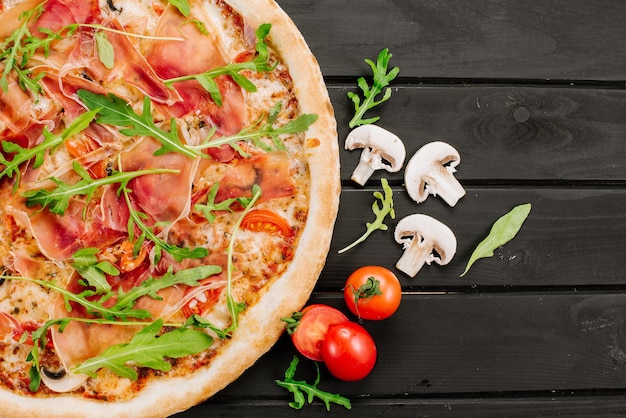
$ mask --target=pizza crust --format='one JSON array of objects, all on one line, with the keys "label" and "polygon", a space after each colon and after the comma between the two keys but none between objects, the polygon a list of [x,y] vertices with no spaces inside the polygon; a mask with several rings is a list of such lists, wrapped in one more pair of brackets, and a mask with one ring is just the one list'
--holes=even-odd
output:
[{"label": "pizza crust", "polygon": [[240,315],[240,325],[233,338],[223,345],[207,367],[184,377],[162,378],[148,382],[139,395],[127,401],[110,403],[61,394],[53,398],[27,398],[5,391],[0,391],[1,416],[48,417],[112,417],[167,416],[189,408],[210,397],[236,379],[262,355],[270,349],[285,329],[280,319],[303,307],[312,291],[325,262],[337,213],[340,192],[338,147],[336,125],[332,108],[319,66],[295,24],[273,0],[229,0],[230,4],[252,25],[271,22],[270,41],[288,67],[302,113],[317,113],[318,119],[306,133],[305,152],[310,172],[310,197],[308,218],[293,259],[286,272],[266,290],[257,303]]}]

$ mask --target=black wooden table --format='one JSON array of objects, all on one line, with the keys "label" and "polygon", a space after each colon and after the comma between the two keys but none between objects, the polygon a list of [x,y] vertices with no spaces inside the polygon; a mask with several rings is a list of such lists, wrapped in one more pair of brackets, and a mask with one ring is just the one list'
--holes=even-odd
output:
[{"label": "black wooden table", "polygon": [[[343,193],[329,260],[311,300],[346,309],[339,292],[349,272],[363,265],[376,264],[392,268],[403,251],[391,234],[397,220],[411,213],[426,213],[446,223],[457,234],[458,252],[449,266],[426,266],[413,280],[398,272],[405,293],[398,314],[385,321],[363,323],[378,343],[378,366],[367,379],[354,383],[339,382],[323,370],[320,388],[350,397],[353,407],[350,412],[335,404],[328,413],[318,400],[298,412],[287,406],[292,396],[273,382],[281,378],[295,352],[286,336],[237,381],[205,403],[185,412],[181,417],[253,416],[452,417],[483,416],[617,416],[626,412],[626,3],[612,0],[569,1],[565,0],[278,0],[300,28],[321,65],[335,109],[339,132]],[[353,108],[345,93],[356,90],[356,78],[372,74],[364,59],[374,59],[384,47],[393,54],[390,65],[401,68],[390,100],[372,112],[382,117],[378,124],[396,133],[406,144],[408,157],[427,141],[443,140],[457,147],[462,158],[457,175],[468,193],[453,209],[435,197],[417,206],[404,192],[402,174],[375,174],[364,188],[349,181],[359,154],[342,150]],[[532,212],[516,238],[496,251],[493,257],[478,261],[466,276],[459,278],[473,249],[488,232],[493,222],[516,205],[531,202]],[[375,232],[365,243],[340,256],[336,251],[358,237],[373,218],[370,208],[383,175],[394,188],[396,221],[387,220],[391,230]],[[303,364],[297,378],[314,380],[314,366]]]}]

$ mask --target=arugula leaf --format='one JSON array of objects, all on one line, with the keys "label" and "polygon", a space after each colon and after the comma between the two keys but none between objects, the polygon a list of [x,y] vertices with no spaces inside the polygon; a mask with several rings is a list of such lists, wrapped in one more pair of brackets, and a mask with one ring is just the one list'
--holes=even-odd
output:
[{"label": "arugula leaf", "polygon": [[[0,60],[4,68],[0,80],[0,87],[5,93],[8,92],[8,76],[13,69],[23,69],[29,57],[22,45],[23,41],[32,37],[28,26],[39,17],[43,9],[42,3],[32,10],[23,13],[18,17],[23,23],[11,33],[0,46]],[[25,71],[18,73],[19,78],[26,76],[29,73]],[[17,61],[21,56],[21,62]]]},{"label": "arugula leaf", "polygon": [[166,372],[171,370],[171,365],[165,358],[179,358],[198,353],[210,347],[213,343],[213,339],[206,333],[187,328],[178,328],[158,336],[163,326],[163,321],[158,319],[137,333],[130,342],[111,346],[98,356],[89,359],[73,368],[73,373],[82,373],[95,377],[97,371],[103,368],[107,368],[122,377],[137,381],[138,373],[132,366],[145,367]]},{"label": "arugula leaf", "polygon": [[[151,277],[125,293],[121,288],[116,292],[111,291],[94,298],[97,294],[94,290],[88,289],[80,293],[74,293],[54,283],[43,280],[14,276],[2,276],[6,279],[28,281],[58,292],[64,299],[65,307],[68,312],[73,311],[70,302],[81,304],[90,315],[109,320],[121,320],[125,321],[132,318],[141,319],[148,319],[152,317],[148,311],[134,308],[135,303],[141,296],[148,296],[154,299],[160,300],[157,291],[181,284],[192,286],[198,286],[200,281],[208,277],[221,272],[221,267],[212,265],[204,265],[175,272],[169,271],[160,278]],[[115,303],[110,306],[105,306],[105,302],[117,296]]]},{"label": "arugula leaf", "polygon": [[227,283],[226,288],[227,296],[227,305],[231,318],[231,323],[225,331],[230,334],[238,328],[238,316],[246,307],[245,301],[237,303],[234,298],[232,292],[232,275],[234,267],[233,260],[234,248],[236,237],[243,219],[250,211],[256,202],[260,198],[262,191],[258,185],[254,185],[252,189],[252,196],[247,203],[244,210],[234,224],[227,250]]},{"label": "arugula leaf", "polygon": [[256,92],[256,86],[244,76],[240,74],[241,71],[248,70],[259,72],[265,72],[273,70],[276,66],[269,63],[269,50],[264,40],[268,36],[271,29],[271,24],[261,24],[256,31],[257,42],[255,58],[251,61],[239,63],[233,63],[201,73],[182,76],[165,80],[165,84],[172,87],[174,83],[194,79],[199,82],[204,89],[211,94],[213,100],[217,106],[222,106],[222,97],[217,84],[214,80],[218,77],[224,75],[230,76],[239,86],[249,92]]},{"label": "arugula leaf", "polygon": [[515,207],[509,212],[498,219],[493,225],[487,237],[482,241],[478,245],[472,254],[463,273],[459,277],[463,277],[469,270],[476,260],[483,258],[494,256],[494,250],[512,240],[521,228],[529,214],[531,209],[531,204],[527,203]]},{"label": "arugula leaf", "polygon": [[2,141],[2,148],[5,153],[15,154],[9,162],[0,152],[0,164],[4,165],[4,169],[0,173],[0,179],[5,176],[11,178],[16,177],[16,181],[13,189],[13,193],[17,190],[21,176],[19,168],[21,164],[34,158],[33,168],[38,168],[43,164],[46,151],[53,149],[62,143],[68,138],[86,129],[97,114],[98,109],[86,112],[75,119],[69,126],[64,129],[60,135],[54,135],[45,128],[43,132],[44,140],[39,144],[31,148],[23,148],[17,144],[9,141]]},{"label": "arugula leaf", "polygon": [[219,189],[220,182],[216,182],[210,187],[207,197],[207,204],[194,204],[194,210],[202,212],[203,216],[211,223],[215,222],[216,216],[213,212],[224,211],[232,212],[232,209],[229,207],[236,201],[240,201],[243,207],[245,204],[241,198],[230,198],[225,200],[218,203],[215,202],[215,198]]},{"label": "arugula leaf", "polygon": [[72,309],[71,302],[76,303],[84,307],[87,313],[98,317],[112,320],[117,319],[122,320],[126,320],[130,318],[143,319],[151,318],[151,314],[147,310],[141,309],[135,309],[131,306],[121,306],[117,303],[110,307],[105,306],[105,302],[116,294],[112,292],[105,293],[98,298],[94,298],[96,291],[89,289],[77,294],[53,283],[48,281],[16,276],[4,276],[13,280],[19,280],[28,281],[57,292],[63,297],[66,310],[71,313]]},{"label": "arugula leaf", "polygon": [[161,278],[154,278],[152,277],[126,292],[121,291],[120,289],[115,307],[119,309],[132,308],[139,297],[148,296],[156,300],[163,299],[156,293],[163,289],[178,285],[185,285],[193,287],[199,286],[201,280],[221,272],[222,270],[220,266],[212,265],[203,265],[187,269],[173,273],[171,269],[166,272]]},{"label": "arugula leaf", "polygon": [[[375,200],[372,206],[372,210],[376,217],[375,221],[371,223],[366,223],[366,232],[359,238],[351,244],[338,251],[339,254],[343,253],[351,249],[360,243],[366,240],[369,235],[376,230],[380,230],[384,231],[388,229],[387,225],[382,222],[388,214],[393,219],[395,219],[395,213],[393,199],[393,190],[389,187],[387,179],[381,177],[381,182],[384,193],[384,195],[378,191],[374,192],[374,196],[377,200]],[[380,201],[382,206],[378,206]]]},{"label": "arugula leaf", "polygon": [[71,198],[77,195],[81,195],[86,196],[89,201],[98,188],[105,185],[120,183],[120,188],[125,188],[127,184],[131,179],[142,176],[152,174],[162,174],[167,173],[174,174],[179,172],[178,170],[164,169],[149,169],[126,172],[117,172],[109,176],[98,179],[92,179],[87,171],[75,161],[73,163],[73,169],[82,179],[74,184],[69,184],[55,177],[48,178],[57,185],[52,190],[42,189],[37,189],[24,192],[22,196],[27,198],[25,204],[29,207],[37,205],[41,205],[42,210],[47,207],[52,213],[63,215],[67,209]]},{"label": "arugula leaf", "polygon": [[117,276],[120,274],[119,270],[108,261],[99,261],[96,256],[99,252],[99,248],[84,248],[75,252],[72,257],[74,261],[72,266],[85,281],[83,285],[94,287],[97,295],[111,291],[111,287],[107,280],[105,275]]},{"label": "arugula leaf", "polygon": [[95,38],[99,61],[108,69],[112,69],[114,66],[114,62],[115,54],[113,45],[111,44],[106,35],[106,32],[102,31],[95,32]]},{"label": "arugula leaf", "polygon": [[208,329],[215,333],[220,339],[224,339],[228,338],[232,335],[224,330],[219,328],[211,323],[201,316],[196,314],[193,314],[187,318],[187,321],[181,327],[187,327],[191,326],[199,328]]},{"label": "arugula leaf", "polygon": [[151,136],[160,142],[162,147],[155,151],[153,155],[161,155],[171,152],[176,152],[191,158],[199,156],[208,157],[208,156],[183,144],[179,137],[175,120],[173,117],[170,124],[170,131],[166,131],[158,127],[154,122],[152,118],[150,97],[145,96],[143,104],[143,110],[141,115],[137,114],[129,103],[114,94],[102,95],[85,90],[80,90],[76,93],[81,100],[90,110],[99,109],[97,123],[102,124],[107,124],[118,127],[128,127],[119,131],[123,134],[129,136]]},{"label": "arugula leaf", "polygon": [[186,0],[168,0],[168,3],[172,5],[178,9],[181,14],[185,17],[189,16],[191,12],[190,3]]},{"label": "arugula leaf", "polygon": [[[144,213],[137,211],[132,205],[129,194],[130,190],[123,187],[122,192],[130,214],[127,225],[129,240],[135,242],[135,248],[139,248],[143,243],[147,239],[155,244],[154,261],[157,264],[161,258],[163,249],[169,253],[178,263],[184,259],[197,259],[206,257],[209,251],[203,247],[190,248],[177,246],[169,243],[158,236],[150,226],[146,225],[144,221],[147,217]],[[135,241],[134,228],[136,227],[142,232]]]},{"label": "arugula leaf", "polygon": [[[360,125],[373,123],[379,120],[379,116],[368,119],[362,119],[366,111],[388,100],[391,96],[391,89],[387,87],[392,80],[395,79],[399,72],[399,68],[395,67],[387,72],[388,63],[392,56],[387,49],[383,49],[379,54],[376,63],[368,59],[364,60],[373,69],[373,83],[371,88],[367,85],[366,79],[362,77],[357,80],[357,84],[364,94],[364,100],[362,103],[360,98],[356,93],[350,92],[347,93],[348,97],[353,101],[355,109],[355,115],[349,123],[349,127],[353,128]],[[383,97],[377,100],[377,96],[383,92]]]},{"label": "arugula leaf", "polygon": [[[229,145],[237,151],[242,157],[250,157],[247,153],[243,151],[237,143],[240,141],[252,141],[254,145],[267,152],[286,149],[279,136],[304,132],[317,120],[318,116],[315,114],[304,114],[280,127],[273,127],[281,109],[281,103],[277,102],[270,110],[264,124],[262,117],[251,125],[243,129],[237,134],[229,136],[223,136],[213,140],[211,139],[215,133],[214,128],[209,134],[205,140],[201,144],[194,146],[190,146],[190,148],[201,150],[202,149],[221,147],[223,145]],[[262,141],[263,138],[271,138],[273,147]]]},{"label": "arugula leaf", "polygon": [[325,405],[328,412],[332,403],[343,406],[347,409],[351,409],[351,403],[349,399],[342,396],[321,390],[317,387],[320,382],[320,374],[318,362],[315,363],[317,371],[317,377],[313,384],[310,384],[305,381],[294,380],[296,369],[299,363],[299,358],[294,355],[289,367],[286,371],[284,380],[275,380],[276,384],[287,389],[294,397],[294,401],[290,402],[289,406],[295,409],[301,409],[307,401],[310,405],[317,396]]}]

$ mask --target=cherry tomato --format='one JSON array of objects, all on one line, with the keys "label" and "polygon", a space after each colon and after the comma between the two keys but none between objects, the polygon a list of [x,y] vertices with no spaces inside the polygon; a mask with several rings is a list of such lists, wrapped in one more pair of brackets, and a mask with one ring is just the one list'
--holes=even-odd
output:
[{"label": "cherry tomato", "polygon": [[331,374],[337,378],[346,381],[354,381],[362,379],[370,373],[376,362],[377,354],[377,350],[373,339],[367,331],[360,325],[354,322],[347,322],[330,326],[326,335],[322,348],[322,356],[323,360]]},{"label": "cherry tomato", "polygon": [[294,233],[289,224],[282,216],[272,211],[260,209],[255,209],[246,214],[241,223],[241,228],[257,232],[261,232],[264,231],[273,234],[279,234],[286,238],[293,236]]},{"label": "cherry tomato", "polygon": [[321,304],[316,304],[308,306],[304,309],[299,320],[296,328],[291,334],[292,341],[297,350],[304,356],[315,361],[322,361],[321,350],[328,328],[332,325],[348,322],[349,320],[342,312],[330,306]]},{"label": "cherry tomato", "polygon": [[402,291],[400,283],[394,273],[384,267],[376,266],[365,266],[356,270],[348,277],[344,289],[344,298],[347,305],[351,312],[361,318],[369,320],[381,320],[390,317],[398,308],[401,301]]}]

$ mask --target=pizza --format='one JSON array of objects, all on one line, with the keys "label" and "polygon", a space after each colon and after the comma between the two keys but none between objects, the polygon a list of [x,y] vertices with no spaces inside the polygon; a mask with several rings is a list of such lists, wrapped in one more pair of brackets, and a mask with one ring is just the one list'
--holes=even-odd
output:
[{"label": "pizza", "polygon": [[293,22],[273,0],[98,0],[0,1],[0,264],[0,416],[168,416],[205,400],[237,378],[277,341],[285,326],[281,319],[302,308],[310,296],[325,261],[337,212],[340,188],[336,122],[318,64]]}]

